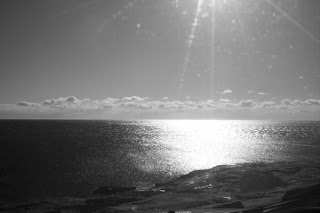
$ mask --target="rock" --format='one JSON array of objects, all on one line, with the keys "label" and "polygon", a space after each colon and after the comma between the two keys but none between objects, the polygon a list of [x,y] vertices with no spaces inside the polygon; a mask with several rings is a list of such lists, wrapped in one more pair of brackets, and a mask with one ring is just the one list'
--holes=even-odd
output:
[{"label": "rock", "polygon": [[241,193],[246,193],[262,191],[269,190],[278,187],[285,187],[287,184],[278,177],[274,176],[272,172],[259,172],[253,171],[243,175],[240,181],[240,189]]},{"label": "rock", "polygon": [[263,213],[263,210],[260,208],[255,208],[253,209],[247,209],[240,211],[243,213]]},{"label": "rock", "polygon": [[104,186],[100,187],[93,191],[93,194],[112,194],[120,192],[136,190],[136,187],[127,187],[111,186]]},{"label": "rock", "polygon": [[224,203],[231,202],[231,198],[229,197],[217,196],[213,196],[213,201],[217,203]]},{"label": "rock", "polygon": [[244,208],[244,207],[241,201],[234,201],[236,202],[231,202],[218,205],[212,207],[215,208]]},{"label": "rock", "polygon": [[310,186],[306,187],[301,187],[290,190],[285,193],[282,199],[282,202],[287,202],[291,201],[287,208],[291,208],[310,207],[320,207],[320,184]]},{"label": "rock", "polygon": [[[320,184],[314,184],[316,185],[306,186],[302,187],[302,186],[288,190],[283,196],[281,202],[271,205],[260,208],[261,212],[263,208],[263,212],[298,212],[318,212],[320,209],[320,201],[319,197],[320,193]],[[244,211],[242,212],[246,212],[248,211]],[[252,209],[255,210],[257,209]]]},{"label": "rock", "polygon": [[155,208],[160,209],[188,209],[195,208],[212,204],[212,201],[210,200],[201,200],[203,201],[198,200],[198,201],[179,202],[162,205],[159,205],[155,206]]},{"label": "rock", "polygon": [[155,183],[154,185],[157,189],[157,187],[161,187],[166,185],[166,183]]},{"label": "rock", "polygon": [[81,212],[85,213],[89,212],[93,212],[98,210],[101,209],[113,206],[117,206],[118,205],[135,201],[137,201],[137,199],[133,197],[109,197],[105,198],[95,198],[86,200],[85,205],[81,210]]},{"label": "rock", "polygon": [[286,201],[304,199],[304,200],[309,199],[317,199],[320,201],[319,196],[320,198],[320,184],[315,184],[317,185],[313,185],[305,187],[300,187],[289,190],[285,193],[282,199],[283,202]]}]

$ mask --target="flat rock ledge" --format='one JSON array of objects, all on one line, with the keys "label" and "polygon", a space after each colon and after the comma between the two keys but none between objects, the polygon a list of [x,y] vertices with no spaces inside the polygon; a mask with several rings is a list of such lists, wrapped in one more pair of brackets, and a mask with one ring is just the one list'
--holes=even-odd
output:
[{"label": "flat rock ledge", "polygon": [[41,212],[52,213],[69,213],[73,212],[88,213],[94,212],[98,213],[117,212],[169,212],[169,210],[176,212],[261,212],[298,212],[298,208],[310,208],[307,210],[316,212],[315,207],[320,208],[320,162],[278,162],[276,163],[248,163],[233,165],[223,165],[204,170],[197,170],[173,180],[163,183],[156,183],[153,187],[141,189],[134,187],[104,186],[100,187],[93,192],[92,197],[86,199],[74,198],[60,198],[48,201],[31,201],[23,203],[6,205],[0,206],[0,212],[22,212],[37,213]]}]

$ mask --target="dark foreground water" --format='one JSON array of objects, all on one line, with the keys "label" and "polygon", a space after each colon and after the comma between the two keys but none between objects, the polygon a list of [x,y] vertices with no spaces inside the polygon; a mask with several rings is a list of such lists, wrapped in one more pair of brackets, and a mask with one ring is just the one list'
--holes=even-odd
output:
[{"label": "dark foreground water", "polygon": [[261,161],[267,162],[282,161],[297,161],[320,160],[320,122],[231,121],[166,121],[96,121],[0,120],[0,197],[2,201],[15,201],[39,198],[43,199],[60,196],[87,196],[93,189],[103,185],[119,185],[124,186],[131,185],[142,186],[170,179],[197,169],[209,168],[217,165]]}]

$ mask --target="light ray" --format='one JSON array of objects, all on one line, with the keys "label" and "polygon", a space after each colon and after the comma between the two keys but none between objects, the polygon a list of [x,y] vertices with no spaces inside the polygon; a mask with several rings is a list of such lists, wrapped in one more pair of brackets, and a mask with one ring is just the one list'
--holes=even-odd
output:
[{"label": "light ray", "polygon": [[215,68],[215,26],[216,22],[215,17],[216,19],[216,8],[215,1],[212,1],[212,18],[211,35],[211,53],[210,70],[210,98],[214,98],[214,92],[215,94],[214,86]]},{"label": "light ray", "polygon": [[180,97],[181,95],[183,90],[184,84],[184,77],[186,72],[188,68],[191,55],[191,49],[193,45],[195,37],[196,30],[199,23],[199,19],[202,9],[202,7],[204,0],[198,0],[198,2],[195,17],[191,26],[191,31],[188,38],[187,45],[187,50],[185,59],[184,64],[183,70],[179,84],[179,98],[182,98]]},{"label": "light ray", "polygon": [[318,38],[312,33],[308,30],[302,25],[298,22],[291,16],[282,9],[280,7],[270,0],[264,0],[268,3],[273,7],[282,15],[288,19],[290,21],[304,33],[311,39],[317,43],[320,43],[320,39]]}]

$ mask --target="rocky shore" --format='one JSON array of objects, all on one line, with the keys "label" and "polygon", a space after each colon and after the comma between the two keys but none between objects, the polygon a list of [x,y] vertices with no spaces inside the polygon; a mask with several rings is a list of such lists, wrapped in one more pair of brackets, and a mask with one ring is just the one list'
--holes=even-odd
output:
[{"label": "rocky shore", "polygon": [[61,198],[52,200],[38,201],[29,201],[24,203],[5,205],[0,206],[0,212],[22,212],[37,213],[41,212],[62,213],[80,212],[85,213],[97,212],[101,213],[106,212],[167,212],[170,210],[177,212],[284,212],[303,207],[320,207],[320,164],[317,162],[278,162],[276,163],[249,163],[234,165],[223,165],[204,170],[197,170],[173,180],[163,183],[157,183],[148,188],[105,186],[100,187],[93,192],[91,197],[86,199],[76,198]]}]

